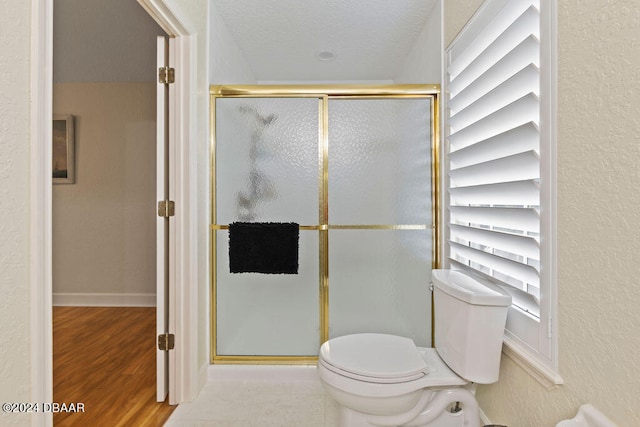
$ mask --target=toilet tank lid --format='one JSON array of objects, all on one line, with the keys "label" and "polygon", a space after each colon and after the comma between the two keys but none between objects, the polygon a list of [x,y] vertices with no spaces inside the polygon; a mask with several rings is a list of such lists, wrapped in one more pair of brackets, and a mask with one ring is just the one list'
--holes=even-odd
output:
[{"label": "toilet tank lid", "polygon": [[481,282],[463,272],[455,270],[433,270],[432,275],[432,282],[434,286],[447,294],[472,305],[499,306],[507,306],[511,305],[511,297],[505,290],[494,284],[484,281]]}]

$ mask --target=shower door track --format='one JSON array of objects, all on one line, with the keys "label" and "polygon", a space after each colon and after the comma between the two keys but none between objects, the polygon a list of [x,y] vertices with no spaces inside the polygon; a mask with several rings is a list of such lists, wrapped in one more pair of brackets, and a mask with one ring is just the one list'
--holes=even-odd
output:
[{"label": "shower door track", "polygon": [[[319,225],[300,225],[300,230],[316,230],[320,233],[319,244],[319,294],[320,332],[318,347],[329,338],[329,295],[328,252],[329,230],[348,229],[421,230],[432,229],[432,269],[440,268],[440,164],[439,107],[440,85],[397,84],[399,85],[210,85],[210,166],[211,206],[210,249],[211,262],[210,285],[210,362],[216,364],[316,364],[318,356],[232,355],[217,355],[216,287],[217,265],[216,230],[228,230],[228,224],[218,224],[216,210],[216,98],[318,98],[319,105]],[[382,225],[360,225],[356,224],[342,225],[328,223],[328,148],[329,118],[328,109],[329,99],[395,99],[419,98],[428,98],[432,99],[431,116],[431,211],[432,224]],[[433,295],[432,306],[431,333],[433,338]]]}]

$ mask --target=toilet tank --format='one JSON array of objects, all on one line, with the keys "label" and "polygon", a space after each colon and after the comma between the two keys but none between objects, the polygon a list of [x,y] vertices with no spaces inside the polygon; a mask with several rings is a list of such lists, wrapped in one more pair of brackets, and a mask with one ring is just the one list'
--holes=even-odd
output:
[{"label": "toilet tank", "polygon": [[439,355],[447,365],[461,377],[471,382],[486,384],[498,381],[502,345],[508,308],[511,304],[511,296],[501,288],[488,282],[481,282],[460,271],[448,270],[434,270],[432,274],[432,282],[434,290],[435,347]]}]

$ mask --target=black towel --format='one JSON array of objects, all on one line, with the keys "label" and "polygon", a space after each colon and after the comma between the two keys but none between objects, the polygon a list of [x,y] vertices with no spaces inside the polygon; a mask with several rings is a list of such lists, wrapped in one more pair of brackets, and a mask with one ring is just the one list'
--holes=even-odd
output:
[{"label": "black towel", "polygon": [[276,274],[298,274],[298,255],[299,225],[295,223],[258,223],[236,222],[229,225],[229,267],[231,273],[242,273],[246,272]]}]

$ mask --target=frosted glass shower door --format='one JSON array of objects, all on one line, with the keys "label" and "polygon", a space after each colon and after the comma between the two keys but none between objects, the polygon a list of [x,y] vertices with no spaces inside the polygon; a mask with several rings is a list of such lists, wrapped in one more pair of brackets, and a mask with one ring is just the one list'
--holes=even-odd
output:
[{"label": "frosted glass shower door", "polygon": [[328,186],[329,228],[329,337],[362,332],[390,333],[413,338],[417,345],[427,346],[431,344],[431,311],[429,286],[432,266],[432,104],[430,98],[403,98],[399,99],[329,99],[329,177]]},{"label": "frosted glass shower door", "polygon": [[223,227],[234,222],[295,222],[301,225],[317,225],[319,216],[318,188],[321,162],[319,148],[319,98],[279,98],[216,98],[215,173],[215,211],[214,224],[220,225],[215,232],[216,271],[215,302],[216,315],[215,352],[216,356],[316,356],[319,342],[319,238],[317,229],[302,229],[299,235],[299,265],[298,274],[229,273],[229,231]]}]

